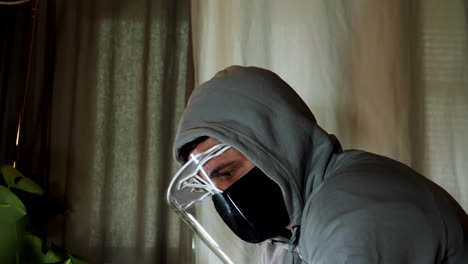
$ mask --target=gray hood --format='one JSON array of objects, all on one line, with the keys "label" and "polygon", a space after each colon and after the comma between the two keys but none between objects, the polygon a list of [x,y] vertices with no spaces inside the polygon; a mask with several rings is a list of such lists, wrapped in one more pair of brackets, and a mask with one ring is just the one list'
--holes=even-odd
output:
[{"label": "gray hood", "polygon": [[292,88],[277,75],[267,70],[251,67],[232,66],[220,72],[213,79],[194,89],[179,125],[173,149],[176,160],[183,162],[179,154],[180,147],[201,136],[209,136],[228,144],[240,151],[281,187],[290,218],[292,226],[300,226],[304,203],[314,190],[324,179],[326,169],[333,152],[340,150],[340,145],[334,136],[328,134],[318,126],[313,115],[307,106]]}]

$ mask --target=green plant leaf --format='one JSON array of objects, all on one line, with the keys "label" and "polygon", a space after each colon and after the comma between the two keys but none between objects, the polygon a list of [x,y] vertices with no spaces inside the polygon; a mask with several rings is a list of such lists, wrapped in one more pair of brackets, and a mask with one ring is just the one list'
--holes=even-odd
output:
[{"label": "green plant leaf", "polygon": [[58,214],[64,214],[68,208],[67,207],[64,202],[54,197],[47,194],[42,195],[38,195],[20,190],[19,189],[11,188],[10,191],[14,193],[23,203],[25,206],[29,216],[32,221],[35,222],[39,220],[44,220],[45,221]]},{"label": "green plant leaf", "polygon": [[14,185],[11,187],[18,189],[35,194],[42,195],[46,192],[42,189],[42,188],[29,178],[24,177],[21,179]]},{"label": "green plant leaf", "polygon": [[45,192],[42,188],[29,178],[25,177],[17,170],[10,165],[3,165],[0,170],[3,177],[9,188],[13,187],[14,188],[22,190],[28,192],[36,194],[41,195]]},{"label": "green plant leaf", "polygon": [[26,215],[26,209],[24,205],[19,198],[15,195],[7,188],[3,186],[0,186],[0,221],[4,221],[14,223],[22,217]]},{"label": "green plant leaf", "polygon": [[3,165],[0,170],[3,177],[8,186],[9,187],[15,184],[15,179],[19,177],[19,178],[23,178],[24,176],[17,170],[11,166],[9,165]]},{"label": "green plant leaf", "polygon": [[34,261],[34,263],[48,264],[51,263],[61,263],[66,261],[70,259],[67,253],[62,249],[56,246],[52,246],[52,247],[48,249],[46,253],[42,253],[42,243],[41,239],[31,234],[24,235],[23,245],[23,249],[21,255],[22,258],[28,261]]},{"label": "green plant leaf", "polygon": [[15,263],[16,253],[18,248],[18,244],[16,238],[17,236],[14,223],[5,223],[0,220],[0,263]]},{"label": "green plant leaf", "polygon": [[15,259],[15,255],[17,248],[17,228],[16,228],[18,220],[26,215],[26,210],[23,204],[9,189],[4,186],[0,186],[0,263],[11,263]]},{"label": "green plant leaf", "polygon": [[76,258],[69,254],[68,254],[70,258],[70,262],[68,263],[73,264],[89,264],[89,263],[82,260]]}]

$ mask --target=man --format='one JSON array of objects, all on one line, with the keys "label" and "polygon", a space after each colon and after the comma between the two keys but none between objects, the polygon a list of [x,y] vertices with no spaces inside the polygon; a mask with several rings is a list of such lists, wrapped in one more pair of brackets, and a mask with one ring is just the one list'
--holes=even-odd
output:
[{"label": "man", "polygon": [[[248,242],[257,243],[274,238],[273,244],[266,243],[265,263],[380,263],[384,264],[405,263],[468,263],[468,217],[454,199],[442,189],[407,166],[388,158],[357,150],[343,151],[337,139],[320,128],[306,105],[287,83],[270,71],[258,68],[233,66],[217,74],[214,78],[195,89],[180,122],[174,145],[175,158],[184,165],[174,179],[179,183],[169,186],[168,199],[181,208],[186,208],[210,195],[220,216],[236,235]],[[287,244],[287,254],[280,254],[275,240]],[[174,194],[185,191],[184,195]]]}]

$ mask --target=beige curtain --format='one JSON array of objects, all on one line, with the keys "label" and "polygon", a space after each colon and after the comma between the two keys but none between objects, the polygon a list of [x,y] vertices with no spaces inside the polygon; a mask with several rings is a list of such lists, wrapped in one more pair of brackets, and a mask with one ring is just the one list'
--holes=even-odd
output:
[{"label": "beige curtain", "polygon": [[[51,240],[66,247],[70,252],[92,263],[190,263],[192,259],[191,233],[170,210],[163,200],[165,188],[178,166],[173,163],[171,153],[172,141],[179,117],[184,108],[187,88],[194,86],[190,79],[192,72],[190,52],[190,3],[186,1],[131,0],[69,1],[52,1],[41,1],[39,16],[39,29],[45,18],[45,10],[51,11],[46,15],[54,20],[55,29],[55,57],[44,58],[54,61],[54,74],[51,110],[49,192],[71,204],[71,210],[66,216],[51,223],[48,232]],[[38,43],[41,37],[38,33]]]},{"label": "beige curtain", "polygon": [[[358,0],[266,1],[244,1],[192,1],[192,18],[196,84],[204,82],[213,76],[218,70],[233,64],[258,66],[270,69],[284,78],[303,98],[312,110],[321,126],[331,133],[336,134],[346,148],[362,149],[392,157],[411,166],[446,189],[468,211],[468,70],[468,3],[462,0],[446,1],[431,0],[425,1],[390,0],[386,1]],[[208,256],[204,247],[199,245],[197,263],[218,263],[214,256]]]}]

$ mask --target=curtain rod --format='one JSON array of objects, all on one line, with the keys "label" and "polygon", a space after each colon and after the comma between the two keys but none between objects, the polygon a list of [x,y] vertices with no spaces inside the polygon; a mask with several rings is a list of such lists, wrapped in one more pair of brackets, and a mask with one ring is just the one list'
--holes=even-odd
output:
[{"label": "curtain rod", "polygon": [[19,1],[14,1],[10,2],[4,1],[0,1],[0,5],[17,5],[21,4],[32,1],[30,0],[21,0]]}]

